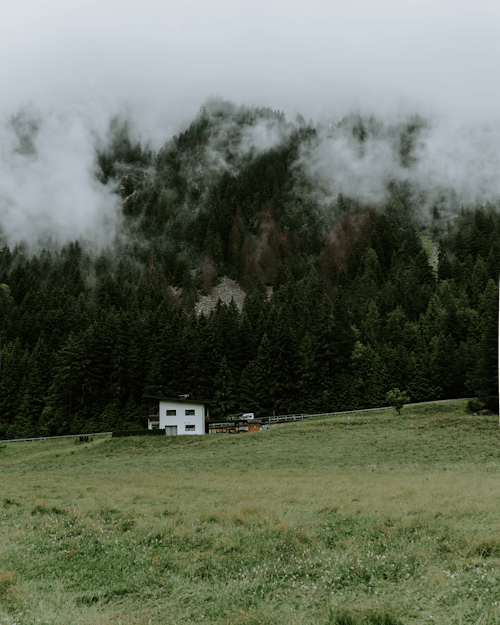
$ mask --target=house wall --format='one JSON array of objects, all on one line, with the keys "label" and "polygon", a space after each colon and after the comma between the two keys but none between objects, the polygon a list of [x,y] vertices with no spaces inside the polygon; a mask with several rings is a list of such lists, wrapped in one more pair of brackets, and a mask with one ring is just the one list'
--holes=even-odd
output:
[{"label": "house wall", "polygon": [[[197,435],[201,435],[205,433],[205,420],[204,415],[205,413],[203,404],[192,404],[188,402],[160,401],[159,408],[160,429],[170,426],[177,426],[177,435],[186,435],[190,434]],[[167,410],[176,410],[176,415],[167,415]],[[194,411],[194,415],[186,415],[186,411]],[[194,426],[194,430],[186,430],[186,426]]]}]

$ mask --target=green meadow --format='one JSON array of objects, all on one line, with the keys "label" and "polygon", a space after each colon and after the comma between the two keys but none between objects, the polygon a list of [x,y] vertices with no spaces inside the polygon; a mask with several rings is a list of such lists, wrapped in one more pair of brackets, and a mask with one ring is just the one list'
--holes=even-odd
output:
[{"label": "green meadow", "polygon": [[0,624],[152,624],[203,623],[231,625],[284,624],[391,625],[411,623],[500,624],[500,439],[498,417],[468,415],[465,401],[406,407],[399,417],[394,410],[316,418],[251,434],[137,438],[96,437],[89,443],[75,443],[74,438],[0,445]]}]

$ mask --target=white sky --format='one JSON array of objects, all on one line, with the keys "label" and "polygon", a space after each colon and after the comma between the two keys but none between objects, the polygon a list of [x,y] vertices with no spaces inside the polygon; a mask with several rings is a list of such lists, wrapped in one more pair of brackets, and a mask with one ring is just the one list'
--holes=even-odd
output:
[{"label": "white sky", "polygon": [[498,119],[500,99],[499,63],[500,59],[500,2],[493,0],[286,0],[0,0],[0,80],[7,89],[8,102],[75,96],[127,102],[130,106],[162,115],[165,123],[190,118],[209,95],[218,95],[239,103],[256,104],[315,117],[322,114],[335,117],[353,108],[375,112],[405,109],[438,110],[469,119],[478,116]]}]

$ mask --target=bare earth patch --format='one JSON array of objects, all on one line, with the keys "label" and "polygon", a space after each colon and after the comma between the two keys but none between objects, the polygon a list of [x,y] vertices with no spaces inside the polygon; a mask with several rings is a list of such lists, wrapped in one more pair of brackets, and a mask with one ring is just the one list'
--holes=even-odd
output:
[{"label": "bare earth patch", "polygon": [[213,289],[211,295],[200,295],[199,300],[195,306],[196,315],[203,313],[207,315],[215,308],[219,300],[225,304],[229,304],[232,298],[233,299],[239,311],[241,312],[246,295],[237,282],[225,276],[220,279],[220,283],[215,287]]}]

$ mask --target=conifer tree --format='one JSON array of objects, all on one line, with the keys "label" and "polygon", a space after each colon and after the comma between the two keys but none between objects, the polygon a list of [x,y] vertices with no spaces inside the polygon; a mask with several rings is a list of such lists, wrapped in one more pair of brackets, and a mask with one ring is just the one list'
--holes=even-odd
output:
[{"label": "conifer tree", "polygon": [[240,406],[240,410],[244,412],[252,412],[257,416],[264,416],[260,414],[260,406],[258,402],[258,395],[256,391],[255,383],[259,375],[256,359],[250,362],[243,371],[240,380],[239,388]]},{"label": "conifer tree", "polygon": [[192,358],[191,381],[190,392],[194,393],[201,399],[205,399],[213,396],[213,388],[214,380],[218,372],[220,363],[224,353],[223,348],[222,337],[216,332],[210,319],[206,320],[201,316],[199,322],[199,331],[197,334],[197,342],[189,344],[189,348],[192,352]]},{"label": "conifer tree", "polygon": [[[92,365],[92,350],[91,329],[85,333],[78,335],[71,333],[62,349],[56,355],[54,365],[54,373],[47,397],[47,405],[52,407],[56,415],[57,427],[62,428],[69,428],[74,433],[83,433],[86,428],[86,423],[92,408],[91,404],[95,391],[96,380]],[[50,419],[54,419],[54,413],[50,413]]]},{"label": "conifer tree", "polygon": [[20,438],[27,438],[36,436],[38,431],[38,423],[45,405],[45,398],[50,385],[51,375],[51,358],[42,333],[35,347],[27,360],[23,396],[19,405],[19,411],[15,422],[16,436]]},{"label": "conifer tree", "polygon": [[488,280],[488,274],[486,264],[483,260],[480,254],[478,254],[473,270],[469,277],[468,288],[469,299],[473,308],[477,308],[479,304],[480,298],[486,287]]},{"label": "conifer tree", "polygon": [[4,283],[0,283],[0,318],[2,321],[0,329],[3,344],[6,345],[11,341],[15,340],[17,332],[18,309],[12,296],[10,287]]},{"label": "conifer tree", "polygon": [[56,435],[61,432],[67,433],[67,429],[61,429],[62,422],[53,405],[47,404],[42,411],[41,416],[37,425],[37,435],[41,437],[46,437]]},{"label": "conifer tree", "polygon": [[387,385],[386,368],[384,363],[377,352],[370,345],[364,345],[359,341],[357,341],[352,352],[349,366],[351,373],[351,399],[353,407],[358,408],[383,405]]},{"label": "conifer tree", "polygon": [[17,438],[16,423],[25,389],[25,377],[29,354],[21,346],[19,338],[2,348],[2,367],[0,381],[0,421],[1,435],[10,438]]},{"label": "conifer tree", "polygon": [[454,373],[453,368],[456,349],[452,338],[441,332],[438,336],[434,336],[431,340],[429,346],[429,359],[428,363],[429,367],[428,377],[430,384],[430,396],[427,398],[432,400],[444,397],[450,397],[450,390],[454,377]]},{"label": "conifer tree", "polygon": [[269,383],[273,409],[278,414],[285,414],[294,410],[296,383],[298,373],[297,342],[289,323],[286,308],[280,308],[276,313],[269,332],[270,368],[270,374]]},{"label": "conifer tree", "polygon": [[316,374],[317,368],[313,343],[310,332],[306,331],[298,349],[297,358],[298,363],[296,376],[297,382],[296,392],[294,393],[295,403],[295,411],[300,412],[311,412],[315,409],[316,397]]},{"label": "conifer tree", "polygon": [[121,417],[121,412],[118,406],[114,400],[106,406],[99,419],[99,427],[103,432],[107,432],[111,431],[124,429]]},{"label": "conifer tree", "polygon": [[476,391],[479,398],[489,409],[498,414],[499,409],[498,390],[498,284],[490,279],[487,284],[484,292],[481,297],[479,307],[482,320],[482,331],[479,349],[479,360],[477,366],[475,378]]},{"label": "conifer tree", "polygon": [[159,396],[175,396],[181,385],[178,377],[180,364],[179,351],[179,339],[172,325],[168,323],[151,339],[151,346],[149,351],[147,373],[144,390],[146,395]]},{"label": "conifer tree", "polygon": [[241,381],[242,399],[245,404],[252,406],[253,410],[245,407],[245,411],[252,411],[258,416],[264,416],[270,414],[276,408],[273,404],[272,381],[272,372],[271,349],[269,339],[265,333],[258,348],[257,358],[249,364],[243,372]]},{"label": "conifer tree", "polygon": [[147,416],[147,411],[142,407],[141,403],[136,400],[133,395],[130,395],[125,406],[120,412],[120,429],[129,430],[140,430],[145,428]]},{"label": "conifer tree", "polygon": [[361,327],[362,337],[365,344],[370,344],[375,349],[382,338],[381,334],[382,326],[380,316],[376,302],[372,299],[368,305],[368,310],[362,322]]},{"label": "conifer tree", "polygon": [[217,407],[213,411],[214,417],[219,418],[226,418],[230,413],[234,412],[237,405],[237,398],[235,392],[235,388],[234,379],[228,364],[227,358],[224,356],[221,361],[217,374],[214,381],[213,389],[214,393],[213,397],[215,402],[217,403]]}]

